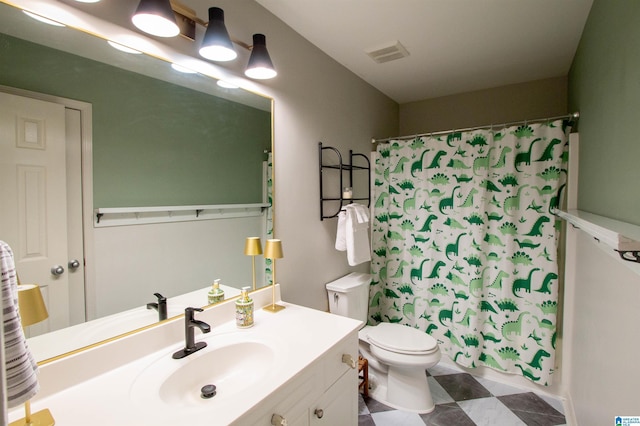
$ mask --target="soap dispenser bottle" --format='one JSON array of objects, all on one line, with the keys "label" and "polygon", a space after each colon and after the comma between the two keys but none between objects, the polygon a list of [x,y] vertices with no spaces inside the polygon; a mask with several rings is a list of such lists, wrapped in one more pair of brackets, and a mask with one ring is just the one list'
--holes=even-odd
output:
[{"label": "soap dispenser bottle", "polygon": [[241,290],[241,294],[239,298],[236,302],[236,324],[238,328],[246,328],[250,327],[254,325],[254,303],[252,299],[248,296],[249,287],[243,287]]},{"label": "soap dispenser bottle", "polygon": [[223,301],[224,299],[224,291],[219,287],[220,283],[220,279],[216,279],[213,284],[212,287],[208,293],[208,304],[212,304]]}]

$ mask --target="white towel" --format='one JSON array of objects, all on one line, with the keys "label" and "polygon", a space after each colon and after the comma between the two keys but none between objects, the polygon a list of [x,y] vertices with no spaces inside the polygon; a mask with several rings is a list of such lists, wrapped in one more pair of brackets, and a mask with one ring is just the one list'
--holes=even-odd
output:
[{"label": "white towel", "polygon": [[21,324],[18,303],[17,277],[14,260],[13,253],[9,245],[0,240],[0,264],[2,295],[2,304],[4,325],[3,330],[4,334],[5,364],[8,408],[16,407],[32,398],[39,391],[39,385],[37,379],[37,364],[28,348]]},{"label": "white towel", "polygon": [[346,206],[345,235],[347,250],[347,259],[350,266],[354,266],[371,260],[371,254],[369,240],[369,214],[366,207],[360,204],[355,203]]},{"label": "white towel", "polygon": [[353,204],[352,207],[355,211],[358,223],[361,224],[368,223],[369,221],[369,210],[362,205],[358,204]]},{"label": "white towel", "polygon": [[346,221],[347,219],[346,212],[344,209],[339,212],[338,217],[338,221],[336,235],[335,249],[339,251],[347,251],[346,234]]}]

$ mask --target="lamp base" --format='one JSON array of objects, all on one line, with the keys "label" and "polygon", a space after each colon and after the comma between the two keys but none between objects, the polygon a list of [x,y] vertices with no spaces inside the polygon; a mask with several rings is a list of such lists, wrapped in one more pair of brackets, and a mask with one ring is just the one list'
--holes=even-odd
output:
[{"label": "lamp base", "polygon": [[285,306],[275,304],[271,304],[266,306],[262,309],[268,312],[275,313],[285,309]]},{"label": "lamp base", "polygon": [[45,409],[32,414],[30,415],[31,420],[28,424],[25,417],[21,419],[11,422],[9,426],[52,426],[56,424],[49,409]]}]

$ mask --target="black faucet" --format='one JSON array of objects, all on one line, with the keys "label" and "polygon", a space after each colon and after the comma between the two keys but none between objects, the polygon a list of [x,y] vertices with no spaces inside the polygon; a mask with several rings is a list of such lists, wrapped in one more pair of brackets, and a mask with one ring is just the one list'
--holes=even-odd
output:
[{"label": "black faucet", "polygon": [[185,348],[176,352],[171,356],[175,359],[181,359],[207,346],[206,342],[201,342],[195,343],[194,332],[194,328],[197,327],[204,333],[210,333],[210,325],[204,322],[194,319],[194,312],[201,312],[204,310],[200,308],[187,307],[185,310]]},{"label": "black faucet", "polygon": [[153,293],[157,298],[158,302],[148,303],[146,306],[147,309],[156,309],[159,314],[159,321],[167,320],[167,299],[159,293]]}]

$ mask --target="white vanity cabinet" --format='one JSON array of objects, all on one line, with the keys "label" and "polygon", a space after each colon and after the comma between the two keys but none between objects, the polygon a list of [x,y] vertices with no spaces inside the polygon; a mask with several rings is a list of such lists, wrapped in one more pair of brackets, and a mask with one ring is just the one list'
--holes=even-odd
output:
[{"label": "white vanity cabinet", "polygon": [[357,425],[358,395],[357,350],[358,346],[357,330],[348,335],[288,382],[232,424],[237,425],[276,425],[299,426],[321,425],[342,426]]},{"label": "white vanity cabinet", "polygon": [[[357,364],[359,321],[283,302],[285,309],[275,314],[259,309],[254,313],[255,325],[247,329],[237,329],[235,322],[235,305],[231,299],[199,312],[198,319],[212,326],[209,334],[196,333],[196,340],[206,342],[207,346],[200,351],[180,360],[172,359],[172,353],[184,346],[185,322],[181,317],[41,365],[39,371],[40,390],[32,402],[33,412],[48,408],[58,425],[73,425],[86,423],[85,414],[91,413],[90,424],[97,426],[147,424],[172,426],[186,424],[201,424],[226,426],[269,425],[279,416],[290,426],[330,425],[335,426],[355,426],[357,422],[358,371]],[[251,294],[257,307],[266,306],[272,302],[271,288],[264,288]],[[202,399],[200,389],[206,383],[217,384],[217,396],[209,399]],[[21,406],[8,412],[10,422],[25,417]]]}]

